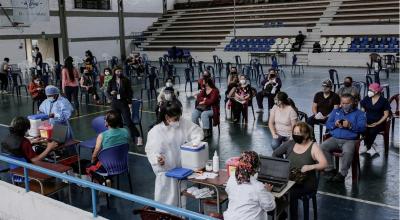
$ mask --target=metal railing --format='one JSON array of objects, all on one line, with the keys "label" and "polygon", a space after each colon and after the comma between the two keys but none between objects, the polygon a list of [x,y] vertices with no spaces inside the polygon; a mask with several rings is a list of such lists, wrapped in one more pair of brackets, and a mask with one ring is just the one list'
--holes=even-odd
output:
[{"label": "metal railing", "polygon": [[180,208],[175,207],[168,205],[163,204],[150,199],[127,193],[122,191],[107,187],[91,182],[74,177],[44,168],[28,163],[16,160],[0,154],[0,161],[1,161],[23,167],[24,171],[25,186],[26,192],[30,192],[29,185],[29,181],[28,170],[32,170],[57,178],[91,189],[92,205],[92,209],[93,217],[97,217],[97,204],[96,191],[100,191],[111,195],[147,206],[153,207],[157,209],[160,209],[178,216],[182,216],[191,220],[211,220],[215,219],[204,215]]}]

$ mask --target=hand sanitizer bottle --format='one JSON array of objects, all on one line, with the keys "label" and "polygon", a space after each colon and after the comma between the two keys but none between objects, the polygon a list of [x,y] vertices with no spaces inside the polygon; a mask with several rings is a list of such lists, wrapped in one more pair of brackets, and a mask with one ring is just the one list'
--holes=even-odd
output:
[{"label": "hand sanitizer bottle", "polygon": [[213,157],[213,172],[218,173],[219,171],[219,158],[216,150]]}]

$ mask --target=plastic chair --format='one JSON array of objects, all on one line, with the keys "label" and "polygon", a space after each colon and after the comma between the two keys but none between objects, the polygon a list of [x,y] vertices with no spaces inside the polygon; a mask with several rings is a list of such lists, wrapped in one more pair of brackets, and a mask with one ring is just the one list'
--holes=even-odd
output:
[{"label": "plastic chair", "polygon": [[298,119],[299,121],[303,121],[304,120],[306,122],[308,118],[308,116],[305,112],[299,111],[297,111]]},{"label": "plastic chair", "polygon": [[209,65],[208,67],[207,65],[207,70],[209,71],[213,78],[214,84],[215,82],[215,80],[217,79],[219,80],[219,84],[221,88],[221,76],[216,76],[215,71],[213,66]]},{"label": "plastic chair", "polygon": [[241,58],[239,55],[236,55],[235,58],[236,65],[238,69],[241,69],[242,65]]},{"label": "plastic chair", "polygon": [[12,83],[12,93],[14,96],[14,90],[16,91],[17,95],[17,96],[21,96],[21,88],[24,88],[26,92],[26,95],[28,95],[28,93],[27,86],[24,84],[22,84],[22,79],[20,75],[21,74],[16,73],[12,73],[11,75]]},{"label": "plastic chair", "polygon": [[193,69],[189,68],[185,68],[185,81],[186,79],[185,86],[185,93],[187,89],[187,85],[189,82],[190,87],[190,91],[193,92],[192,83],[191,75],[193,75]]},{"label": "plastic chair", "polygon": [[98,116],[92,120],[91,125],[96,134],[96,136],[87,140],[80,142],[78,148],[78,152],[80,155],[80,148],[82,147],[92,149],[94,149],[96,143],[97,137],[99,134],[107,130],[108,129],[105,125],[105,116],[101,115],[103,116]]},{"label": "plastic chair", "polygon": [[172,78],[174,83],[175,83],[175,78],[179,78],[178,79],[180,85],[180,77],[181,76],[177,75],[177,71],[175,66],[172,64],[168,64],[167,67],[167,77]]},{"label": "plastic chair", "polygon": [[140,130],[142,138],[144,134],[143,132],[142,125],[141,121],[142,122],[143,103],[143,102],[144,101],[136,99],[132,99],[132,105],[131,118],[134,125],[139,125]]},{"label": "plastic chair", "polygon": [[213,55],[213,65],[216,70],[217,68],[217,64],[219,59],[217,55]]},{"label": "plastic chair", "polygon": [[333,86],[333,91],[336,92],[336,89],[339,89],[341,84],[340,82],[339,84],[339,79],[337,70],[333,69],[330,69],[329,72],[329,77],[332,82]]},{"label": "plastic chair", "polygon": [[[394,137],[395,120],[398,119],[399,119],[400,115],[399,108],[399,100],[400,94],[397,94],[393,96],[389,99],[390,106],[391,106],[392,124],[392,137]],[[394,102],[394,106],[393,104]]]},{"label": "plastic chair", "polygon": [[199,61],[198,64],[198,76],[199,80],[200,78],[203,73],[205,69],[205,65],[203,61]]}]

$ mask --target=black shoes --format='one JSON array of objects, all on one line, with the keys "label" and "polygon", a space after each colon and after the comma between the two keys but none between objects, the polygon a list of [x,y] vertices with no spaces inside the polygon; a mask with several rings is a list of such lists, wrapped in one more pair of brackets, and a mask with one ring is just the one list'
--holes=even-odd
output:
[{"label": "black shoes", "polygon": [[330,182],[343,183],[345,182],[345,176],[344,176],[339,173],[337,173],[334,177],[330,179]]}]

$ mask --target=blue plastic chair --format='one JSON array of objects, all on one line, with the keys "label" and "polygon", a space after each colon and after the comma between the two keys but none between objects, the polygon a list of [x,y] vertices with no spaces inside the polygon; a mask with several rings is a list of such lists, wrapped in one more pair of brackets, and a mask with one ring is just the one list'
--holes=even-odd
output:
[{"label": "blue plastic chair", "polygon": [[107,130],[107,128],[105,125],[105,116],[98,116],[92,120],[92,129],[95,131],[96,135],[95,137],[91,138],[80,143],[78,148],[78,152],[80,155],[80,148],[82,147],[92,149],[95,147],[97,138],[97,135]]},{"label": "blue plastic chair", "polygon": [[142,119],[143,103],[143,101],[138,99],[132,99],[132,108],[131,119],[134,125],[139,125],[141,134],[141,137],[143,137],[144,133],[143,135],[142,122],[141,124]]},{"label": "blue plastic chair", "polygon": [[[128,158],[129,144],[125,144],[121,145],[118,145],[101,150],[98,155],[98,159],[105,171],[105,172],[98,171],[94,172],[106,179],[110,179],[117,176],[117,188],[119,191],[119,176],[124,173],[127,173],[128,181],[131,195],[133,193],[133,189],[128,164]],[[107,207],[109,207],[109,198],[110,197],[106,196],[107,202]]]},{"label": "blue plastic chair", "polygon": [[[10,174],[10,177],[13,184],[18,183],[23,183],[25,179],[23,178],[25,177],[17,176]],[[17,157],[9,154],[1,153],[1,155],[23,162],[27,162],[25,158],[23,157]],[[7,162],[8,169],[6,169],[2,168],[2,169],[7,170],[12,170],[20,167],[14,164],[8,163]]]}]

